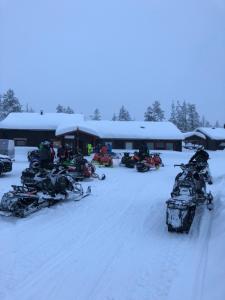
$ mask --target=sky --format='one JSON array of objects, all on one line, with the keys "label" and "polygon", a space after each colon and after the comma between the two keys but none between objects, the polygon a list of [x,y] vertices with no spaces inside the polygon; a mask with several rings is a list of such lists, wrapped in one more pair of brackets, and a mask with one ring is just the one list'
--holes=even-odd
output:
[{"label": "sky", "polygon": [[42,109],[47,112],[54,112],[57,105],[71,106],[76,112],[91,116],[95,108],[99,109],[103,119],[111,119],[114,113],[118,113],[121,106],[125,106],[134,119],[143,120],[144,113],[149,105],[158,99],[168,118],[172,101],[185,101],[196,104],[198,112],[212,122],[225,123],[225,0],[95,0],[19,0],[0,0],[0,94],[4,93],[7,89],[12,88],[19,99],[24,105],[28,104],[36,111]]}]

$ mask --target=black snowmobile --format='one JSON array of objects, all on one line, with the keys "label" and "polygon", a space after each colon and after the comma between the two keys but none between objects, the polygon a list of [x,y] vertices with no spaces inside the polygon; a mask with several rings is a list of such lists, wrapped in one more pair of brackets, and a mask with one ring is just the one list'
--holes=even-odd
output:
[{"label": "black snowmobile", "polygon": [[141,160],[143,161],[138,161],[136,164],[136,170],[139,172],[148,172],[150,170],[150,166],[146,160]]},{"label": "black snowmobile", "polygon": [[0,214],[2,215],[9,216],[10,215],[18,217],[25,217],[30,214],[44,207],[48,207],[53,205],[60,201],[69,199],[74,200],[79,200],[87,196],[91,193],[91,189],[89,186],[86,192],[83,191],[81,184],[76,182],[72,177],[65,172],[65,170],[54,169],[50,171],[43,170],[35,174],[34,178],[32,183],[24,184],[23,186],[19,186],[13,185],[12,190],[4,194],[0,202]]},{"label": "black snowmobile", "polygon": [[138,160],[139,160],[137,152],[134,153],[134,155],[130,155],[130,153],[129,152],[125,152],[121,160],[120,165],[123,165],[128,168],[134,168]]},{"label": "black snowmobile", "polygon": [[12,171],[12,159],[11,161],[10,157],[4,155],[0,155],[0,176],[2,173],[6,173]]},{"label": "black snowmobile", "polygon": [[184,165],[186,164],[176,165],[181,167],[182,171],[176,177],[174,186],[171,195],[171,197],[167,202],[166,222],[168,226],[168,231],[183,232],[188,233],[194,218],[196,209],[197,206],[206,203],[209,210],[212,210],[212,205],[213,197],[211,193],[206,191],[206,181],[209,179],[206,179],[205,174],[200,172],[196,164],[191,163]]}]

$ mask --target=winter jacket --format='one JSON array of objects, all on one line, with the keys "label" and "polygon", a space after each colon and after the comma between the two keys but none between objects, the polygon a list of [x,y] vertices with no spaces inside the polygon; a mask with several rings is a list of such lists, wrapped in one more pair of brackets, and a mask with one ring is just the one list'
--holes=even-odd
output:
[{"label": "winter jacket", "polygon": [[208,158],[209,160],[209,155],[206,151],[201,149],[201,150],[196,151],[196,152],[191,158],[189,161],[190,162],[199,161],[203,162],[207,162]]},{"label": "winter jacket", "polygon": [[40,149],[40,159],[41,161],[45,160],[49,160],[50,162],[51,158],[51,152],[49,147],[43,145]]}]

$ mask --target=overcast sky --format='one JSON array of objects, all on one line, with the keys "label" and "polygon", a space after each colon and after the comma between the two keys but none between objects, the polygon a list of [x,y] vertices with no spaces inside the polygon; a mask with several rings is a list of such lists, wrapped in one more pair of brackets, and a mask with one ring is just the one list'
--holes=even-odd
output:
[{"label": "overcast sky", "polygon": [[118,113],[122,103],[136,120],[141,120],[146,109],[154,100],[159,100],[168,117],[172,100],[188,101],[196,104],[199,112],[212,122],[218,120],[223,124],[225,120],[225,0],[60,0],[0,0],[0,94],[12,87],[23,104],[29,103],[36,111],[42,110],[54,113],[57,104],[69,105],[77,112],[82,112],[87,115],[92,114],[95,108],[99,108],[103,118],[111,119],[114,112]]}]

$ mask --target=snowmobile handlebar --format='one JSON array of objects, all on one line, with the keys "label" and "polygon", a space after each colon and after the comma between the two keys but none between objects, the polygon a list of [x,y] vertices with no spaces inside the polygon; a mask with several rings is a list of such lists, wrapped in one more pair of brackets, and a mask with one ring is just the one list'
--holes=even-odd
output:
[{"label": "snowmobile handlebar", "polygon": [[176,166],[183,168],[181,169],[186,169],[191,167],[195,167],[197,165],[194,163],[189,163],[185,164],[184,163],[180,164],[174,164],[174,167],[178,167]]}]

